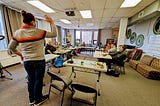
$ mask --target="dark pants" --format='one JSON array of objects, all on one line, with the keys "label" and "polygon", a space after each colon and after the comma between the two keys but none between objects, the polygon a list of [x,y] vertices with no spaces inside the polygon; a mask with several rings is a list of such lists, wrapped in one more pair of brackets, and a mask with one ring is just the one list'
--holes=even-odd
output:
[{"label": "dark pants", "polygon": [[40,100],[42,96],[42,95],[43,79],[45,71],[45,60],[39,60],[35,61],[25,61],[24,63],[24,67],[28,75],[28,86],[29,98],[30,102],[34,102],[35,100],[35,102],[40,101]]}]

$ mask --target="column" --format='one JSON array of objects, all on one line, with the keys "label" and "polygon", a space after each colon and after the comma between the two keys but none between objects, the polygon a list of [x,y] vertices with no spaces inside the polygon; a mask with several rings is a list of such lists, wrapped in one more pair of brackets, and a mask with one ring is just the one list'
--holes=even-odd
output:
[{"label": "column", "polygon": [[128,21],[128,18],[121,18],[120,23],[119,32],[118,36],[117,47],[120,45],[124,45],[125,38],[127,25]]}]

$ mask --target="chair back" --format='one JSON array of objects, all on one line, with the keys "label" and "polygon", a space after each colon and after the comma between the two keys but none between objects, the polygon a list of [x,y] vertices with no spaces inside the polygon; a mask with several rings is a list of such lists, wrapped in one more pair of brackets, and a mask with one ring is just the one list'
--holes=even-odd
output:
[{"label": "chair back", "polygon": [[63,66],[63,62],[64,62],[63,58],[59,57],[58,57],[55,62],[55,66],[59,67]]},{"label": "chair back", "polygon": [[48,71],[47,72],[49,76],[51,76],[52,79],[62,81],[62,78],[58,75],[52,72]]},{"label": "chair back", "polygon": [[73,84],[75,83],[71,84],[71,88],[73,88],[73,90],[78,90],[82,92],[89,93],[97,93],[97,90],[91,87],[85,85],[79,84]]},{"label": "chair back", "polygon": [[69,106],[73,105],[72,104],[73,99],[74,101],[81,102],[85,104],[91,105],[95,105],[96,106],[97,94],[97,90],[89,86],[81,84],[73,83],[75,84],[71,84],[71,87],[73,91],[72,94],[71,105]]},{"label": "chair back", "polygon": [[62,106],[63,105],[63,101],[65,89],[69,87],[69,86],[72,82],[72,80],[68,78],[64,77],[66,76],[61,76],[55,73],[49,71],[47,72],[48,74],[51,78],[50,84],[49,91],[48,95],[50,96],[51,88],[52,87],[56,89],[61,92],[62,92],[61,105]]}]

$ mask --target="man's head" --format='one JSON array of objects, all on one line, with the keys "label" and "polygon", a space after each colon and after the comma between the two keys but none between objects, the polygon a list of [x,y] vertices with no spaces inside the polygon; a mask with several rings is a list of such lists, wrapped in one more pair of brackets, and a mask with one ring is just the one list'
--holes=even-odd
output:
[{"label": "man's head", "polygon": [[121,52],[125,50],[124,45],[119,45],[119,51]]}]

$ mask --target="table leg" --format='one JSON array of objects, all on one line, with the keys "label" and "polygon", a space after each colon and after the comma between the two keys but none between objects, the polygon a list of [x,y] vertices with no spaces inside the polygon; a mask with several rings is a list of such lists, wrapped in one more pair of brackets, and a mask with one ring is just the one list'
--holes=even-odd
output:
[{"label": "table leg", "polygon": [[76,77],[76,73],[74,71],[74,67],[72,67],[72,71],[70,77],[70,79],[73,73],[75,74],[74,77],[75,79]]},{"label": "table leg", "polygon": [[100,80],[101,72],[99,71],[98,76],[97,85],[98,95],[99,97],[101,93],[100,84]]},{"label": "table leg", "polygon": [[98,73],[98,78],[97,82],[99,82],[101,74],[100,70]]}]

